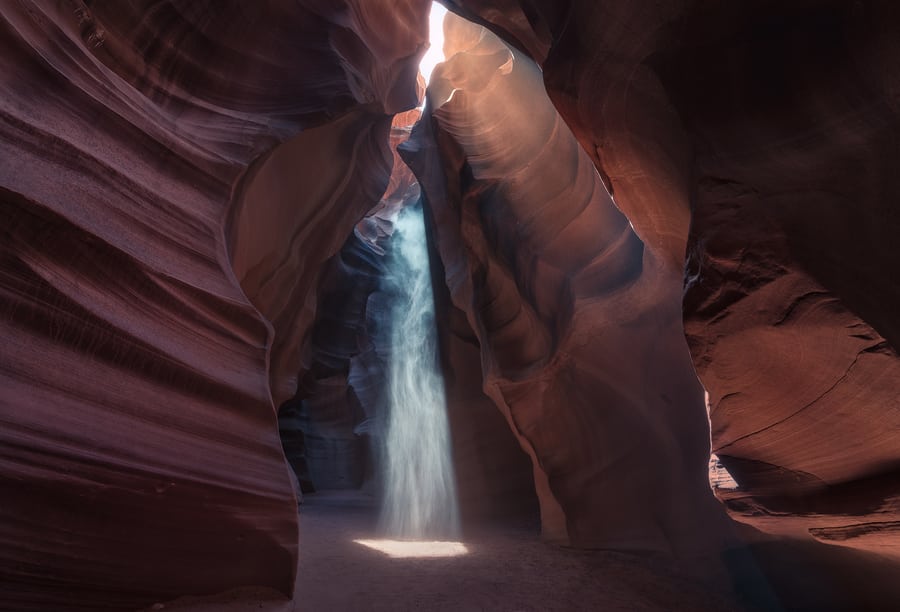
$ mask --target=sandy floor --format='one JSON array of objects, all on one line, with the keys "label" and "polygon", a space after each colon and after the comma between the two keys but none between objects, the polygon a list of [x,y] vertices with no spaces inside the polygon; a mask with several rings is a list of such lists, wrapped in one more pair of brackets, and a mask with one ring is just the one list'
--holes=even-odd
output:
[{"label": "sandy floor", "polygon": [[644,558],[617,553],[576,551],[541,543],[534,526],[525,525],[484,528],[463,536],[469,554],[450,558],[398,559],[360,545],[352,540],[377,537],[375,531],[376,510],[363,498],[355,495],[317,494],[308,496],[300,511],[300,560],[295,600],[287,602],[266,591],[246,589],[204,599],[186,599],[156,605],[153,609],[199,612],[281,612],[309,610],[445,610],[449,611],[652,610],[714,611],[738,609],[721,593],[711,591],[680,574],[677,568]]}]

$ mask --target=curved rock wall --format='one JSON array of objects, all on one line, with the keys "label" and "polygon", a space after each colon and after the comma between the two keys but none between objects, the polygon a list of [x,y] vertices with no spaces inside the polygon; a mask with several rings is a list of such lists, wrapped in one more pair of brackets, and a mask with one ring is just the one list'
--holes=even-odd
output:
[{"label": "curved rock wall", "polygon": [[[710,393],[713,448],[749,492],[784,497],[814,493],[816,513],[832,513],[849,528],[839,543],[852,545],[858,531],[871,543],[879,538],[862,525],[875,521],[881,544],[896,540],[897,492],[883,483],[893,482],[900,458],[900,365],[896,313],[900,305],[896,272],[900,253],[894,244],[900,222],[894,203],[900,193],[896,170],[900,106],[897,104],[900,14],[894,6],[877,1],[786,3],[733,2],[714,7],[700,2],[655,2],[652,11],[639,3],[447,0],[448,7],[482,22],[542,65],[544,86],[649,250],[678,273],[686,254],[685,328],[697,373]],[[867,496],[879,498],[873,513],[851,516],[841,510],[840,494],[819,493],[840,483],[866,482]]]},{"label": "curved rock wall", "polygon": [[[531,457],[547,536],[581,545],[688,553],[720,544],[720,518],[703,481],[707,441],[699,374],[710,393],[713,445],[750,494],[768,495],[742,505],[795,517],[808,537],[896,555],[900,329],[895,315],[900,305],[896,158],[900,134],[898,10],[881,2],[657,2],[653,6],[585,0],[447,0],[445,4],[485,24],[538,63],[542,70],[458,20],[449,23],[448,51],[456,56],[436,73],[432,107],[408,153],[426,189],[440,253],[464,351],[448,347],[448,363],[479,351],[484,388]],[[416,104],[416,62],[424,47],[428,4],[422,0],[38,2],[14,0],[0,6],[0,325],[5,345],[0,361],[0,607],[15,609],[130,608],[179,595],[260,583],[291,593],[297,552],[295,498],[277,437],[274,407],[294,394],[297,374],[307,366],[319,270],[385,190],[401,195],[403,182],[389,183],[391,116]],[[378,221],[359,235],[378,241]],[[471,385],[481,377],[455,368]],[[865,503],[844,503],[862,489]]]},{"label": "curved rock wall", "polygon": [[308,329],[316,268],[336,250],[363,213],[374,205],[388,181],[390,116],[416,104],[416,65],[427,35],[427,2],[198,2],[192,1],[89,3],[5,2],[0,10],[0,158],[0,239],[3,353],[0,364],[0,603],[3,609],[132,608],[175,596],[256,584],[292,593],[296,562],[296,502],[278,438],[273,402],[291,395],[299,365],[297,349]]},{"label": "curved rock wall", "polygon": [[292,436],[296,441],[292,450],[305,454],[310,490],[360,488],[365,477],[371,477],[372,460],[368,435],[379,434],[377,423],[384,412],[384,352],[377,350],[373,325],[384,325],[369,307],[377,299],[385,268],[383,253],[353,233],[339,253],[328,262],[317,289],[318,303],[315,322],[311,331],[310,363],[294,398],[280,407],[279,416],[282,426],[282,437],[288,456]]},{"label": "curved rock wall", "polygon": [[465,313],[480,346],[486,394],[498,404],[534,463],[545,536],[583,546],[693,554],[723,546],[725,519],[712,497],[705,476],[708,448],[703,392],[693,372],[682,331],[678,298],[681,284],[643,244],[609,196],[593,166],[545,94],[539,70],[529,59],[512,51],[486,30],[448,16],[445,50],[454,54],[432,74],[425,120],[415,129],[410,143],[401,148],[421,182],[434,216],[434,237],[454,305]]},{"label": "curved rock wall", "polygon": [[[714,450],[722,456],[779,466],[786,472],[765,485],[791,488],[791,472],[811,477],[820,485],[835,484],[900,469],[900,328],[894,315],[900,305],[900,285],[894,271],[900,264],[900,253],[894,243],[900,224],[894,201],[900,193],[900,178],[894,170],[900,126],[900,109],[890,71],[874,68],[900,65],[900,45],[886,40],[891,17],[873,4],[853,7],[834,6],[748,19],[735,25],[733,40],[712,54],[702,52],[709,36],[702,21],[696,25],[698,49],[659,58],[660,71],[696,145],[694,213],[689,249],[685,300],[686,328],[699,372],[711,393]],[[673,73],[688,63],[712,82],[733,71],[746,76],[728,92],[708,91],[702,99],[692,79],[673,80]],[[750,465],[743,461],[741,470],[752,478]]]},{"label": "curved rock wall", "polygon": [[539,514],[539,501],[535,492],[535,477],[541,480],[541,474],[535,474],[532,462],[523,449],[504,414],[485,392],[479,341],[469,325],[466,314],[454,305],[445,284],[436,284],[445,278],[438,254],[434,254],[432,272],[435,283],[436,308],[449,422],[452,440],[453,463],[463,532],[469,525],[492,520],[525,520],[536,525]]},{"label": "curved rock wall", "polygon": [[269,364],[273,400],[279,406],[296,392],[298,371],[305,365],[301,352],[306,349],[315,314],[315,289],[319,275],[329,257],[339,250],[351,228],[378,201],[390,174],[390,153],[387,148],[391,117],[362,110],[355,110],[328,124],[306,130],[276,149],[247,174],[229,229],[232,239],[231,252],[236,276],[248,297],[273,326],[273,344]]}]

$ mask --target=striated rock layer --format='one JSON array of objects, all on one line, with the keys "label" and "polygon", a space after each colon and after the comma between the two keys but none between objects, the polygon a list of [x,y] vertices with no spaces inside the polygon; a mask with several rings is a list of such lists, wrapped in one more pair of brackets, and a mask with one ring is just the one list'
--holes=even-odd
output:
[{"label": "striated rock layer", "polygon": [[434,239],[454,306],[463,312],[480,348],[485,392],[500,408],[533,463],[545,537],[581,546],[692,555],[717,550],[726,545],[726,521],[707,484],[708,438],[703,392],[694,374],[683,337],[679,304],[681,281],[644,245],[608,194],[592,164],[546,96],[538,67],[482,28],[449,16],[445,28],[445,54],[450,58],[433,72],[425,118],[401,150],[419,177],[434,219]]},{"label": "striated rock layer", "polygon": [[426,41],[427,2],[195,2],[40,3],[21,0],[0,7],[0,209],[0,324],[4,346],[0,367],[0,609],[130,609],[162,599],[255,583],[292,593],[297,553],[296,503],[277,433],[274,404],[294,394],[302,344],[311,324],[316,272],[387,186],[390,162],[387,136],[393,114],[416,105],[416,63]]},{"label": "striated rock layer", "polygon": [[[483,23],[538,62],[550,97],[594,163],[647,248],[676,272],[687,258],[684,322],[694,365],[710,396],[713,448],[749,494],[769,497],[762,506],[815,507],[804,528],[807,538],[883,552],[896,549],[897,490],[893,484],[900,462],[900,340],[895,313],[900,309],[900,253],[895,244],[900,222],[895,205],[900,189],[896,168],[900,130],[898,83],[900,13],[894,5],[877,1],[801,3],[730,2],[716,8],[700,2],[658,2],[650,10],[639,3],[532,0],[447,0],[447,6]],[[846,514],[842,502],[854,482],[865,483],[868,510]],[[834,524],[842,525],[840,535],[831,536]]]},{"label": "striated rock layer", "polygon": [[[488,403],[471,385],[481,385],[532,460],[546,536],[580,545],[689,554],[723,545],[722,518],[705,485],[707,431],[699,374],[710,395],[713,446],[744,488],[726,501],[735,515],[777,534],[896,558],[900,429],[898,229],[898,9],[884,2],[657,2],[652,4],[579,0],[448,0],[445,4],[498,32],[517,52],[458,20],[448,23],[449,62],[437,71],[428,113],[407,153],[424,185],[447,286],[445,361],[461,386],[450,392],[473,415]],[[356,227],[359,237],[377,246],[388,211],[406,196],[411,176],[390,181],[392,116],[416,105],[416,62],[425,42],[427,3],[422,0],[37,2],[14,0],[0,6],[0,324],[4,345],[0,368],[0,607],[14,610],[129,608],[178,595],[256,583],[291,593],[297,554],[295,499],[276,433],[275,407],[295,394],[298,374],[308,367],[321,269],[387,189],[383,207]],[[480,430],[473,448],[492,443]]]}]

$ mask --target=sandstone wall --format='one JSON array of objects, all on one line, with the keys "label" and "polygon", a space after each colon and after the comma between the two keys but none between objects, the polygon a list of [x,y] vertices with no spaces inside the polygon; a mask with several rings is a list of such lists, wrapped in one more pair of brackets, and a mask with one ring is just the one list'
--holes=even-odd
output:
[{"label": "sandstone wall", "polygon": [[416,105],[416,66],[427,36],[427,3],[186,1],[85,3],[20,1],[3,3],[0,24],[0,237],[3,353],[0,362],[0,607],[7,609],[132,608],[177,596],[255,583],[292,594],[297,554],[296,501],[277,433],[275,405],[293,393],[318,270],[383,192],[391,169],[387,137],[392,114]]}]

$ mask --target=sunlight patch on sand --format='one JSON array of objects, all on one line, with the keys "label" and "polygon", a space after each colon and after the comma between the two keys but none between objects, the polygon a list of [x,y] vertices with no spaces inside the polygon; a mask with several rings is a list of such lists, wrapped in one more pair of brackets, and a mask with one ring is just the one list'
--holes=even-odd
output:
[{"label": "sunlight patch on sand", "polygon": [[468,549],[462,542],[454,541],[424,541],[379,539],[375,540],[357,539],[354,542],[383,553],[392,558],[431,558],[460,556],[469,553]]}]

